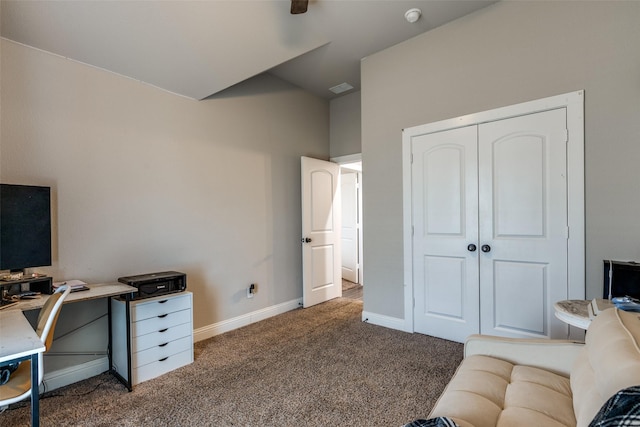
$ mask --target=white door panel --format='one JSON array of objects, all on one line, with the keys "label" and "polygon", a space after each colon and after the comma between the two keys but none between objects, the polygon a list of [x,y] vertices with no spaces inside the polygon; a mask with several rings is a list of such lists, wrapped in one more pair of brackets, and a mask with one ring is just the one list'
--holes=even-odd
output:
[{"label": "white door panel", "polygon": [[495,302],[494,306],[498,308],[495,313],[494,329],[504,332],[514,332],[523,334],[544,335],[548,329],[547,321],[548,309],[545,302],[548,291],[547,264],[539,263],[525,263],[500,261],[494,263],[494,282],[493,286]]},{"label": "white door panel", "polygon": [[342,292],[340,260],[340,205],[339,182],[339,168],[337,164],[307,157],[301,157],[302,199],[302,242],[303,264],[303,306],[307,307],[341,296]]},{"label": "white door panel", "polygon": [[311,207],[310,211],[311,217],[311,233],[320,233],[331,232],[334,230],[335,216],[333,211],[334,189],[335,180],[333,175],[329,171],[320,169],[310,171],[310,189],[313,197],[310,198]]},{"label": "white door panel", "polygon": [[477,242],[478,219],[477,208],[477,127],[467,127],[439,133],[419,136],[413,139],[412,150],[414,160],[412,180],[414,228],[414,280],[423,285],[415,287],[414,327],[417,332],[462,341],[470,334],[479,331],[479,310],[478,267],[477,252],[467,251],[467,245]]},{"label": "white door panel", "polygon": [[358,224],[358,174],[355,172],[351,173],[341,173],[342,220],[341,246],[342,256],[342,278],[355,283],[359,283],[358,270],[359,235]]},{"label": "white door panel", "polygon": [[334,245],[310,245],[311,249],[311,261],[312,274],[311,272],[312,281],[311,288],[313,292],[317,291],[322,288],[328,287],[333,285],[335,281],[334,280],[333,274],[335,267],[333,264]]},{"label": "white door panel", "polygon": [[[426,288],[424,305],[428,314],[447,317],[451,319],[462,321],[464,320],[464,311],[463,296],[465,292],[466,281],[465,278],[465,266],[466,262],[465,258],[425,256],[424,265],[425,288]],[[447,282],[441,281],[446,277]]]},{"label": "white door panel", "polygon": [[548,337],[561,335],[567,328],[553,316],[553,303],[567,298],[567,223],[566,142],[566,114],[564,109],[558,109],[479,125],[479,165],[491,165],[479,169],[480,230],[479,246],[489,245],[491,250],[480,254],[481,314],[481,333],[508,336]]},{"label": "white door panel", "polygon": [[495,226],[495,235],[503,237],[516,236],[542,237],[544,233],[544,195],[545,191],[544,168],[544,139],[539,135],[524,135],[519,137],[506,138],[494,144],[493,175],[495,182],[494,188]]}]

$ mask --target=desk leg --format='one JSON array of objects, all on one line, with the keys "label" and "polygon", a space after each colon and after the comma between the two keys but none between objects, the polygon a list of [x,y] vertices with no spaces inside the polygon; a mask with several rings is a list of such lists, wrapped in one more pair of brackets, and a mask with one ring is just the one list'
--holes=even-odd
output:
[{"label": "desk leg", "polygon": [[126,334],[127,379],[120,375],[113,365],[113,343],[112,310],[112,297],[109,298],[108,316],[109,320],[109,341],[108,345],[109,347],[108,351],[109,355],[109,370],[122,384],[126,386],[130,393],[132,390],[132,379],[131,356],[131,336],[130,313],[130,308],[131,294],[125,294],[125,312]]},{"label": "desk leg", "polygon": [[108,345],[107,349],[108,357],[109,372],[112,373],[116,370],[113,369],[113,341],[112,318],[112,306],[111,308],[112,301],[112,297],[107,297],[108,313]]},{"label": "desk leg", "polygon": [[39,371],[38,373],[39,365],[39,355],[40,354],[36,353],[31,356],[31,425],[34,427],[38,427],[39,425]]},{"label": "desk leg", "polygon": [[130,310],[130,302],[131,298],[129,293],[126,296],[126,306],[125,310],[126,316],[126,333],[127,355],[127,363],[128,379],[127,386],[129,391],[132,392],[132,375],[131,338],[131,321]]}]

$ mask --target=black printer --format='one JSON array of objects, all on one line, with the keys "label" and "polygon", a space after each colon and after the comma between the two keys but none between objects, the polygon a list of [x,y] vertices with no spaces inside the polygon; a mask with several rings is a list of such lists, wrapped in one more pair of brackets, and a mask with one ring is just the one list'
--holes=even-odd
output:
[{"label": "black printer", "polygon": [[138,292],[133,299],[140,299],[158,296],[166,294],[181,292],[186,290],[186,274],[174,271],[161,272],[137,275],[118,278],[118,282],[126,284],[137,288]]}]

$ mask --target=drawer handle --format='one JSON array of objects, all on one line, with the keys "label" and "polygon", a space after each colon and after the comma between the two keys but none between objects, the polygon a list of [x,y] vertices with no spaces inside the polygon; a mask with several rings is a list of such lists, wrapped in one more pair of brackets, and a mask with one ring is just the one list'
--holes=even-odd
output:
[{"label": "drawer handle", "polygon": [[158,345],[160,346],[158,347],[163,347],[167,345],[169,343],[167,342],[163,344]]},{"label": "drawer handle", "polygon": [[167,328],[157,331],[160,333],[163,333],[167,331],[169,329]]},{"label": "drawer handle", "polygon": [[157,361],[161,362],[165,361],[169,358],[168,357],[164,357],[166,358],[163,358]]},{"label": "drawer handle", "polygon": [[158,301],[159,304],[163,304],[167,302],[169,300],[161,300],[163,301]]},{"label": "drawer handle", "polygon": [[169,314],[165,314],[157,316],[159,318],[163,318],[167,316]]}]

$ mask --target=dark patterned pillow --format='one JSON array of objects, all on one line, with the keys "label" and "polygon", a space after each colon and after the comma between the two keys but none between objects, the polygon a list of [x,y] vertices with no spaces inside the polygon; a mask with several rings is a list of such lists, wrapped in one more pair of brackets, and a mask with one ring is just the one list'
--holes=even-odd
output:
[{"label": "dark patterned pillow", "polygon": [[589,427],[603,427],[640,426],[640,386],[634,386],[621,390],[608,399],[591,422]]},{"label": "dark patterned pillow", "polygon": [[417,419],[409,423],[404,425],[403,427],[458,427],[458,425],[451,419],[447,417],[435,417],[437,418],[425,419]]}]

